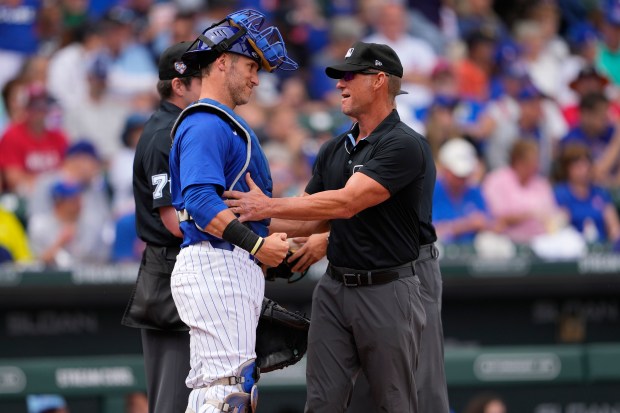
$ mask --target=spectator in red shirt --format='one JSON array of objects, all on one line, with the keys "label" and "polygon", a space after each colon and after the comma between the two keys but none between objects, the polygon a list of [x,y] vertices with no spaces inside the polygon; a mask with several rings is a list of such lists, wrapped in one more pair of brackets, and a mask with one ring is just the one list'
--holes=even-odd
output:
[{"label": "spectator in red shirt", "polygon": [[[567,122],[571,128],[579,125],[579,101],[585,96],[592,93],[600,93],[605,94],[605,90],[608,83],[608,79],[598,72],[594,66],[586,66],[580,70],[576,78],[570,82],[569,86],[577,95],[578,101],[573,104],[567,105],[562,108],[562,112]],[[620,103],[613,101],[609,102],[608,116],[613,120],[620,120]]]},{"label": "spectator in red shirt", "polygon": [[28,97],[24,119],[20,121],[12,122],[5,131],[0,141],[0,169],[4,175],[7,189],[24,196],[28,194],[36,177],[41,173],[54,170],[59,166],[67,146],[67,140],[63,132],[50,128],[47,122],[54,106],[52,101],[43,88],[31,87],[28,91]]}]

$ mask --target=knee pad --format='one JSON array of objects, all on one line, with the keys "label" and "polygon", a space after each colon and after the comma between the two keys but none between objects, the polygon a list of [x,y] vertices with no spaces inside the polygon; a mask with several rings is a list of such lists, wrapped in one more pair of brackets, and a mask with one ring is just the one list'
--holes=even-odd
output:
[{"label": "knee pad", "polygon": [[259,378],[259,372],[256,366],[255,360],[251,359],[244,363],[239,367],[238,375],[241,379],[238,385],[241,391],[247,393],[251,393],[252,389],[255,388],[255,384]]},{"label": "knee pad", "polygon": [[210,386],[221,385],[226,385],[237,386],[239,390],[246,393],[250,393],[252,388],[259,379],[259,372],[254,359],[250,359],[240,366],[235,376],[231,376],[218,379],[210,383]]},{"label": "knee pad", "polygon": [[208,400],[207,403],[215,407],[224,413],[252,413],[256,411],[258,396],[258,390],[255,385],[251,388],[249,393],[237,392],[232,393],[226,396],[222,402],[214,400]]}]

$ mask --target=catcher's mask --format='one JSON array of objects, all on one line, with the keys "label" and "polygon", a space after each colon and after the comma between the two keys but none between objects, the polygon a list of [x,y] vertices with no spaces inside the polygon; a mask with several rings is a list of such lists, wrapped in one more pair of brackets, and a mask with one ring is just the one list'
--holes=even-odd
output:
[{"label": "catcher's mask", "polygon": [[236,53],[250,58],[257,62],[265,71],[271,72],[277,69],[288,70],[294,70],[298,68],[298,64],[287,55],[285,44],[277,27],[271,26],[261,30],[265,20],[262,14],[253,10],[243,10],[231,14],[221,21],[209,27],[197,38],[183,55],[182,59],[187,66],[196,65],[203,67],[212,62],[224,52]]}]

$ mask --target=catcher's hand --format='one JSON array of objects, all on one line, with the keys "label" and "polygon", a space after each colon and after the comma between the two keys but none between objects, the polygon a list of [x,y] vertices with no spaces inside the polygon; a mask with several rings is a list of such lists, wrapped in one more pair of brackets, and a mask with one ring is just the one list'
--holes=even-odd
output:
[{"label": "catcher's hand", "polygon": [[256,363],[261,373],[283,368],[296,363],[303,357],[307,348],[307,335],[310,324],[310,320],[300,313],[289,311],[268,298],[264,298],[257,330],[255,350],[257,356]]}]

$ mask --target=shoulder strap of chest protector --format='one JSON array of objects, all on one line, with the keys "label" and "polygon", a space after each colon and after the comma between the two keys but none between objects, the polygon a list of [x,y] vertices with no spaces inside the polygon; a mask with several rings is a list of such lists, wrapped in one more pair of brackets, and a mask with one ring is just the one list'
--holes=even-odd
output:
[{"label": "shoulder strap of chest protector", "polygon": [[219,116],[223,119],[232,123],[241,137],[246,140],[246,147],[247,147],[245,163],[227,190],[232,190],[241,177],[245,174],[250,162],[252,147],[252,140],[249,131],[236,119],[223,109],[215,105],[203,102],[198,102],[189,106],[183,110],[173,125],[171,132],[171,141],[173,141],[176,131],[182,120],[190,114],[193,113],[202,111],[215,114]]}]

